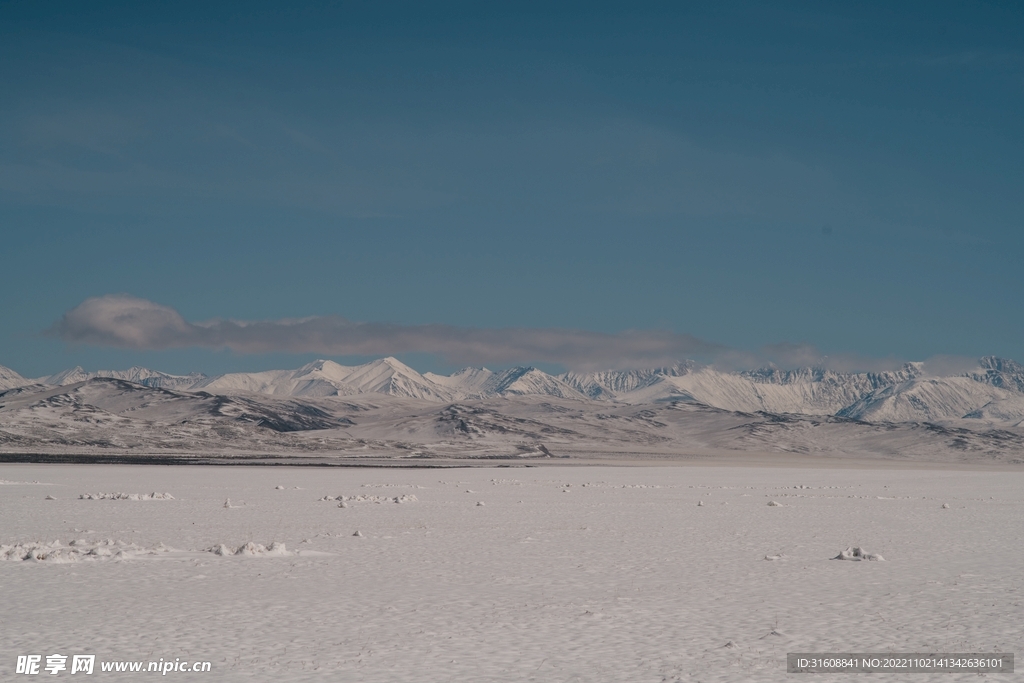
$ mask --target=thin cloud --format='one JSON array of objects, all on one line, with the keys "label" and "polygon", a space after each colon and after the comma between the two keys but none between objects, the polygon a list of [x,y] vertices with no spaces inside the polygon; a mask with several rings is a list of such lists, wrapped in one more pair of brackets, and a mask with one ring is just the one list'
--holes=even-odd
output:
[{"label": "thin cloud", "polygon": [[46,332],[67,342],[137,350],[157,350],[188,347],[225,348],[244,354],[279,352],[382,356],[416,352],[435,354],[454,364],[554,363],[581,370],[672,363],[684,358],[710,358],[728,351],[726,347],[683,334],[664,331],[630,331],[614,334],[555,328],[520,328],[488,329],[435,325],[407,325],[350,321],[337,315],[263,321],[216,320],[191,323],[173,308],[124,294],[90,298],[66,313]]},{"label": "thin cloud", "polygon": [[930,357],[922,363],[922,370],[927,376],[938,377],[973,374],[983,372],[978,359],[969,357],[946,355],[938,355]]},{"label": "thin cloud", "polygon": [[762,347],[759,354],[762,363],[766,362],[783,369],[810,367],[820,367],[842,373],[859,372],[883,372],[901,369],[908,361],[896,357],[876,358],[850,353],[824,354],[814,346],[807,344],[781,343]]},{"label": "thin cloud", "polygon": [[754,352],[735,349],[725,349],[714,354],[713,363],[716,369],[728,372],[737,372],[756,369],[773,368],[785,371],[806,368],[820,368],[840,373],[884,372],[898,370],[904,367],[908,361],[896,357],[876,358],[850,353],[826,354],[812,345],[803,343],[799,344],[786,342],[763,346]]},{"label": "thin cloud", "polygon": [[[277,352],[322,354],[328,356],[382,356],[415,353],[433,354],[454,365],[500,365],[530,363],[551,363],[582,371],[663,366],[690,359],[711,363],[720,370],[735,371],[766,367],[786,369],[817,367],[843,372],[877,372],[900,369],[908,361],[897,358],[872,358],[855,354],[825,354],[810,344],[782,343],[764,346],[754,353],[709,342],[690,335],[666,331],[638,330],[613,334],[560,328],[516,328],[488,329],[440,325],[410,325],[351,321],[339,316],[321,316],[293,319],[246,321],[221,318],[202,322],[189,321],[173,308],[130,295],[122,294],[89,298],[66,313],[44,333],[69,343],[147,351],[194,347],[231,350],[245,355]],[[936,355],[921,366],[925,374],[960,374],[977,369],[978,359]]]}]

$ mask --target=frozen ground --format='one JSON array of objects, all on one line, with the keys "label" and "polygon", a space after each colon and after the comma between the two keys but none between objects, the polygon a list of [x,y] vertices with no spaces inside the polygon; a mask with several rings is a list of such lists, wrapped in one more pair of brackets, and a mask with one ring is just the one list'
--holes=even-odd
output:
[{"label": "frozen ground", "polygon": [[[210,660],[214,672],[169,676],[224,681],[771,681],[784,679],[786,651],[1024,651],[1024,471],[812,467],[574,467],[403,469],[0,464],[0,559],[0,679],[13,680],[17,654],[92,653],[103,660]],[[851,546],[884,557],[884,561],[830,560]],[[974,680],[977,676],[913,674],[905,680]],[[95,672],[95,679],[129,679],[125,674]],[[815,681],[849,679],[816,674]]]}]

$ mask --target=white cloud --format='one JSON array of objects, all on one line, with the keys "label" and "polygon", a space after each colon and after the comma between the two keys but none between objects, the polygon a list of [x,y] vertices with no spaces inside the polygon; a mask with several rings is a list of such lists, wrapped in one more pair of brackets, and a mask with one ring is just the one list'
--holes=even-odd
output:
[{"label": "white cloud", "polygon": [[[723,370],[739,370],[771,366],[787,369],[814,366],[842,372],[874,372],[899,369],[907,361],[897,358],[872,358],[854,354],[825,354],[810,344],[778,343],[750,352],[708,342],[688,334],[654,330],[632,330],[613,334],[560,328],[517,328],[485,329],[436,324],[416,325],[351,321],[339,316],[318,316],[295,319],[244,321],[221,318],[202,322],[189,322],[176,309],[125,294],[89,298],[63,315],[46,333],[70,343],[138,350],[158,350],[193,347],[227,349],[246,355],[277,352],[322,354],[328,356],[382,356],[415,353],[434,354],[455,365],[553,363],[577,370],[662,366],[688,359],[710,362]],[[938,355],[925,362],[925,373],[958,374],[977,368],[978,360]]]},{"label": "white cloud", "polygon": [[555,328],[521,328],[487,329],[448,326],[353,322],[336,315],[263,321],[214,320],[200,323],[186,321],[175,309],[125,294],[89,298],[62,316],[47,332],[68,342],[138,350],[154,350],[190,347],[225,348],[241,353],[293,352],[332,355],[390,355],[406,353],[431,353],[457,364],[494,364],[536,362],[555,363],[578,369],[639,366],[669,363],[685,358],[712,357],[728,349],[688,335],[664,331],[630,331],[614,334]]}]

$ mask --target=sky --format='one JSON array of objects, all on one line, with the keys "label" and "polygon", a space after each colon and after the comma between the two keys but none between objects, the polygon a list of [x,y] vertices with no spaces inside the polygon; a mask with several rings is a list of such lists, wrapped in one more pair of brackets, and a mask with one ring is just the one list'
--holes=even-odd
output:
[{"label": "sky", "polygon": [[91,370],[143,365],[171,372],[218,372],[294,367],[322,356],[350,364],[393,354],[420,370],[449,371],[465,365],[535,364],[546,369],[626,366],[686,358],[734,364],[829,362],[867,369],[938,356],[997,355],[1024,361],[1024,5],[1018,2],[414,3],[0,2],[0,363],[32,378],[79,364]]}]

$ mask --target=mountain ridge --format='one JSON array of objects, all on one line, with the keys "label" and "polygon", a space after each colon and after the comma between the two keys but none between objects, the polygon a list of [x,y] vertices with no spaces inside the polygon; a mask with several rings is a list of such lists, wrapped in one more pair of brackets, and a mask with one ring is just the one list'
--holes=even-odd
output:
[{"label": "mountain ridge", "polygon": [[251,373],[230,373],[209,377],[201,373],[174,375],[136,366],[124,371],[85,372],[80,366],[32,381],[0,365],[0,390],[35,384],[62,386],[104,377],[128,381],[148,387],[223,395],[261,395],[315,398],[385,395],[435,403],[534,395],[575,401],[637,405],[668,403],[694,403],[735,412],[832,416],[871,422],[944,422],[964,420],[1007,426],[1024,425],[1024,366],[1014,361],[986,355],[970,370],[941,376],[929,374],[924,363],[908,363],[895,370],[879,372],[843,372],[815,366],[787,370],[771,367],[735,372],[724,371],[690,361],[654,368],[551,374],[527,365],[495,372],[485,368],[465,368],[448,375],[419,372],[391,356],[354,366],[345,366],[329,360],[318,360],[293,370],[273,370]]}]

